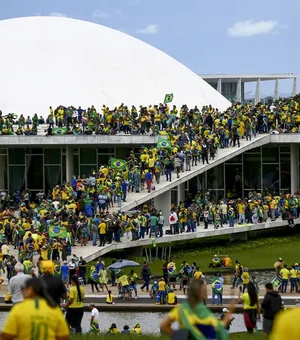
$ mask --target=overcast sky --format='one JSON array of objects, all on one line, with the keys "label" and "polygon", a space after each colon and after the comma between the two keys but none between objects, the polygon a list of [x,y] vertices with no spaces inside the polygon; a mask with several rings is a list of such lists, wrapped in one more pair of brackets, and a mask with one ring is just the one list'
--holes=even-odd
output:
[{"label": "overcast sky", "polygon": [[[200,74],[231,73],[235,74],[278,73],[293,73],[300,74],[299,52],[300,12],[300,0],[294,0],[191,0],[59,0],[0,0],[0,19],[27,16],[44,15],[65,16],[90,21],[123,31],[140,39],[164,51],[187,66],[195,72]],[[292,81],[281,81],[280,86],[280,93],[291,93],[292,87]],[[262,94],[271,94],[274,89],[274,84],[270,83],[261,85]],[[254,90],[254,86],[249,85],[245,91]]]}]

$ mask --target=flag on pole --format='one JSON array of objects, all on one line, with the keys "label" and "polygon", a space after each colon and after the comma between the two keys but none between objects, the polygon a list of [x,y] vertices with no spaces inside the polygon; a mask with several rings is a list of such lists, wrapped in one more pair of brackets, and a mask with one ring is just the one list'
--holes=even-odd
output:
[{"label": "flag on pole", "polygon": [[67,229],[65,227],[56,225],[51,225],[49,228],[49,236],[53,238],[54,237],[62,238],[66,238],[68,236]]},{"label": "flag on pole", "polygon": [[164,102],[165,104],[170,103],[172,102],[174,97],[173,93],[171,94],[166,94],[164,100]]},{"label": "flag on pole", "polygon": [[161,137],[159,137],[158,140],[157,144],[157,148],[161,148],[170,149],[172,148],[171,143],[171,141],[169,140],[167,140]]},{"label": "flag on pole", "polygon": [[111,158],[110,163],[110,167],[113,169],[126,170],[127,168],[127,162],[123,160],[119,159]]},{"label": "flag on pole", "polygon": [[63,135],[67,134],[68,129],[65,127],[61,128],[53,128],[52,132],[54,136],[55,135]]}]

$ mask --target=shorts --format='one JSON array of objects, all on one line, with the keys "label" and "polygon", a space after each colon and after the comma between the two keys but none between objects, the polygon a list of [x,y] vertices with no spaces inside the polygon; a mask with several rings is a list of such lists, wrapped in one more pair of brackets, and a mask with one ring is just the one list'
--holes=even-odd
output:
[{"label": "shorts", "polygon": [[263,332],[267,334],[270,334],[272,330],[273,322],[273,320],[271,320],[263,318]]},{"label": "shorts", "polygon": [[137,288],[136,284],[130,284],[130,287],[136,292],[137,292]]},{"label": "shorts", "polygon": [[100,204],[99,202],[99,209],[105,210],[106,208],[106,203],[102,203]]},{"label": "shorts", "polygon": [[122,293],[126,293],[126,291],[129,295],[131,291],[130,289],[130,286],[128,285],[126,285],[122,287]]},{"label": "shorts", "polygon": [[62,276],[62,280],[64,284],[67,284],[69,281],[69,275],[64,275],[66,276]]}]

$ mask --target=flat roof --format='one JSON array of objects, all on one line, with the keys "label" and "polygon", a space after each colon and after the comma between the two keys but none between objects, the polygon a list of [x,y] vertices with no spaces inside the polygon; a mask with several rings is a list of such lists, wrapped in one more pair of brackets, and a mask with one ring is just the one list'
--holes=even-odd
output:
[{"label": "flat roof", "polygon": [[216,80],[221,79],[226,82],[236,81],[240,78],[242,82],[254,82],[258,80],[259,79],[262,81],[269,81],[279,79],[290,79],[297,78],[297,75],[293,73],[281,73],[277,74],[253,74],[249,75],[245,74],[199,74],[200,77],[207,81],[209,80],[213,80],[218,81]]}]

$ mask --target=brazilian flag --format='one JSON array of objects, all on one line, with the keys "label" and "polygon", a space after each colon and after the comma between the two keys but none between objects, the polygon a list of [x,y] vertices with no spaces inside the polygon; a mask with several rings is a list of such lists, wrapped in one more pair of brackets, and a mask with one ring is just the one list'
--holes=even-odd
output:
[{"label": "brazilian flag", "polygon": [[163,148],[167,149],[171,149],[172,148],[171,143],[171,141],[169,140],[167,140],[161,137],[158,138],[157,147],[159,149]]},{"label": "brazilian flag", "polygon": [[123,160],[119,159],[111,158],[110,162],[110,166],[112,169],[125,170],[127,169],[127,162]]},{"label": "brazilian flag", "polygon": [[61,238],[66,238],[68,234],[67,229],[65,227],[61,226],[51,225],[49,228],[49,235],[52,239],[54,237]]},{"label": "brazilian flag", "polygon": [[68,130],[66,129],[68,128],[64,127],[62,128],[54,128],[52,131],[54,136],[55,135],[66,135]]},{"label": "brazilian flag", "polygon": [[164,100],[164,104],[171,103],[173,101],[174,95],[172,94],[166,94]]}]

